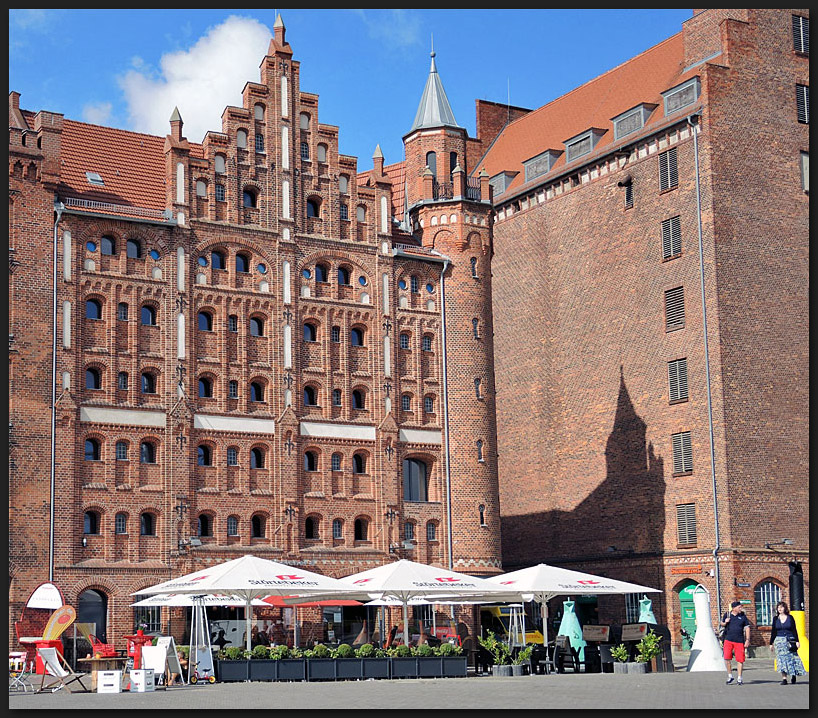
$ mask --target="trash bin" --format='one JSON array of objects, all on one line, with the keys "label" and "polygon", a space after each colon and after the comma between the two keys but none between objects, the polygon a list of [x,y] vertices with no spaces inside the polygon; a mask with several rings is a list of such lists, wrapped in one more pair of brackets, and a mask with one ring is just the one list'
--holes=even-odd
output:
[{"label": "trash bin", "polygon": [[[45,648],[49,648],[51,647],[56,648],[57,652],[60,657],[64,657],[64,651],[63,644],[61,639],[57,639],[53,640],[41,640],[36,642],[36,649]],[[41,675],[46,673],[45,667],[38,651],[36,658],[35,668],[36,673]]]}]

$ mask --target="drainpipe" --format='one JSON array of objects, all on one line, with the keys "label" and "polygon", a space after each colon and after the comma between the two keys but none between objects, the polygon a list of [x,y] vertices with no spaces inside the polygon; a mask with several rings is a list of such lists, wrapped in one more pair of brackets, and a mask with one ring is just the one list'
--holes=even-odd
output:
[{"label": "drainpipe", "polygon": [[692,131],[694,143],[695,173],[698,232],[698,246],[703,324],[708,415],[714,520],[715,546],[712,552],[714,561],[717,615],[721,615],[721,601],[720,570],[718,556],[720,549],[720,541],[718,499],[716,477],[711,380],[710,376],[708,331],[705,286],[703,251],[703,238],[698,137],[698,129],[701,116],[700,112],[687,117],[687,121]]},{"label": "drainpipe", "polygon": [[65,208],[62,202],[55,200],[54,208],[56,219],[54,224],[53,245],[52,307],[52,350],[51,387],[50,468],[49,538],[49,553],[48,576],[49,581],[53,582],[54,578],[55,522],[56,438],[56,414],[57,398],[56,394],[57,358],[57,284],[58,262],[58,226]]},{"label": "drainpipe", "polygon": [[449,433],[447,357],[446,308],[445,273],[450,263],[449,257],[443,257],[444,260],[440,277],[441,294],[442,356],[443,392],[444,427],[445,474],[446,494],[446,508],[448,529],[447,536],[448,568],[453,571],[452,508]]}]

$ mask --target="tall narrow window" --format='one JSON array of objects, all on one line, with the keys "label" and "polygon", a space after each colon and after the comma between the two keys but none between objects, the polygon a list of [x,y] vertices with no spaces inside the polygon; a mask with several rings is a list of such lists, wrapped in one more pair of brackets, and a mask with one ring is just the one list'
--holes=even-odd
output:
[{"label": "tall narrow window", "polygon": [[101,320],[102,318],[102,307],[101,302],[95,299],[90,299],[86,301],[86,319]]},{"label": "tall narrow window", "polygon": [[364,346],[364,331],[360,328],[352,328],[350,334],[351,346]]},{"label": "tall narrow window", "polygon": [[251,538],[263,538],[265,535],[265,524],[264,517],[258,515],[254,515],[251,519]]},{"label": "tall narrow window", "polygon": [[127,534],[127,514],[119,512],[115,516],[115,534]]},{"label": "tall narrow window", "polygon": [[427,414],[434,414],[434,398],[430,396],[426,396],[424,399],[424,412]]},{"label": "tall narrow window", "polygon": [[128,461],[128,443],[125,441],[117,441],[115,450],[116,460],[121,461]]},{"label": "tall narrow window", "polygon": [[801,85],[796,85],[796,98],[798,123],[809,124],[809,86]]},{"label": "tall narrow window", "polygon": [[334,519],[332,524],[333,540],[341,540],[343,537],[343,523],[341,519]]},{"label": "tall narrow window", "polygon": [[477,318],[473,318],[472,320],[473,336],[475,339],[479,339],[479,321]]},{"label": "tall narrow window", "polygon": [[228,447],[226,454],[226,460],[228,466],[238,466],[238,449],[235,447]]},{"label": "tall narrow window", "polygon": [[662,253],[663,259],[669,259],[681,255],[681,239],[680,216],[676,216],[661,222],[662,239]]},{"label": "tall narrow window", "polygon": [[123,302],[119,302],[117,309],[117,319],[121,321],[128,321],[129,311],[129,305]]},{"label": "tall narrow window", "polygon": [[486,526],[485,507],[482,503],[478,508],[480,526]]},{"label": "tall narrow window", "polygon": [[212,315],[208,312],[203,311],[198,313],[198,330],[203,331],[211,332],[213,329],[213,320]]},{"label": "tall narrow window", "polygon": [[668,362],[669,402],[676,402],[688,400],[688,383],[687,360],[688,359],[684,358]]},{"label": "tall narrow window", "polygon": [[809,18],[801,16],[793,15],[792,18],[793,40],[794,51],[809,55]]},{"label": "tall narrow window", "polygon": [[683,286],[665,291],[665,303],[666,331],[670,331],[685,327],[685,314],[684,291]]},{"label": "tall narrow window", "polygon": [[238,380],[229,380],[228,385],[228,399],[238,399]]},{"label": "tall narrow window", "polygon": [[250,469],[261,469],[265,468],[265,453],[263,449],[257,447],[250,450]]},{"label": "tall narrow window", "polygon": [[201,377],[198,382],[198,396],[201,398],[212,398],[213,394],[212,385],[212,381],[206,377]]},{"label": "tall narrow window", "polygon": [[477,460],[480,462],[484,462],[483,447],[483,441],[478,439],[476,443],[477,451]]},{"label": "tall narrow window", "polygon": [[342,455],[336,452],[332,454],[331,459],[331,471],[341,471],[342,463]]},{"label": "tall narrow window", "polygon": [[481,393],[481,379],[479,378],[475,378],[474,381],[475,394],[478,399],[482,398]]},{"label": "tall narrow window", "polygon": [[85,461],[100,461],[101,456],[100,443],[97,439],[87,439],[85,442],[85,456],[84,454]]},{"label": "tall narrow window", "polygon": [[354,541],[364,541],[368,540],[368,521],[365,519],[359,518],[354,521]]},{"label": "tall narrow window", "polygon": [[229,516],[227,519],[227,536],[238,536],[238,518],[235,516]]},{"label": "tall narrow window", "polygon": [[658,155],[659,167],[659,178],[660,190],[666,190],[674,188],[678,186],[678,172],[677,151],[675,147],[663,152]]},{"label": "tall narrow window", "polygon": [[472,278],[478,278],[477,269],[477,261],[478,261],[476,257],[470,258],[471,274]]},{"label": "tall narrow window", "polygon": [[677,433],[672,435],[672,443],[673,469],[674,475],[689,473],[692,471],[692,450],[691,433],[687,431]]},{"label": "tall narrow window", "polygon": [[422,338],[422,351],[427,352],[432,352],[432,337],[429,335],[424,335]]},{"label": "tall narrow window", "polygon": [[415,536],[414,526],[414,522],[410,521],[406,521],[404,525],[404,540],[409,541],[414,540]]},{"label": "tall narrow window", "polygon": [[809,192],[809,152],[800,152],[800,168],[801,172],[802,188],[804,192]]},{"label": "tall narrow window", "polygon": [[156,531],[155,522],[155,518],[153,514],[147,512],[140,515],[140,534],[146,536],[154,536]]},{"label": "tall narrow window", "polygon": [[426,464],[422,461],[415,459],[405,459],[403,462],[403,474],[404,496],[404,501],[417,501],[424,502],[428,500],[428,469]]},{"label": "tall narrow window", "polygon": [[142,253],[141,241],[133,239],[128,239],[126,243],[126,254],[128,258],[141,258]]},{"label": "tall narrow window", "polygon": [[141,321],[142,325],[147,326],[156,326],[156,316],[157,316],[155,308],[149,305],[144,305],[141,309]]},{"label": "tall narrow window", "polygon": [[697,541],[695,504],[682,504],[676,506],[677,516],[677,539],[679,544],[684,545],[695,545]]},{"label": "tall narrow window", "polygon": [[773,619],[776,615],[775,605],[781,600],[781,590],[777,585],[770,581],[766,581],[757,585],[754,590],[754,594],[756,610],[756,626],[771,626]]},{"label": "tall narrow window", "polygon": [[624,208],[629,209],[633,208],[634,204],[634,197],[632,181],[627,183],[624,186],[625,193],[624,198]]}]

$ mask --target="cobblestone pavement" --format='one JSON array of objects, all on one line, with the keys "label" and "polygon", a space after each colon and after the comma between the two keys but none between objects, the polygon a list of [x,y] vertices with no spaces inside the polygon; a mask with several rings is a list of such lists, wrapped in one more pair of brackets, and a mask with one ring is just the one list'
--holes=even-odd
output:
[{"label": "cobblestone pavement", "polygon": [[809,708],[809,676],[804,676],[794,685],[782,686],[769,658],[748,659],[744,671],[744,685],[725,685],[726,672],[686,672],[684,664],[674,672],[637,675],[567,673],[558,675],[513,677],[471,676],[464,678],[285,683],[231,683],[175,687],[150,693],[99,694],[58,692],[42,694],[14,692],[9,695],[9,709],[104,709],[181,709],[309,709],[477,709],[481,708],[524,709],[706,709],[775,709],[780,711]]}]

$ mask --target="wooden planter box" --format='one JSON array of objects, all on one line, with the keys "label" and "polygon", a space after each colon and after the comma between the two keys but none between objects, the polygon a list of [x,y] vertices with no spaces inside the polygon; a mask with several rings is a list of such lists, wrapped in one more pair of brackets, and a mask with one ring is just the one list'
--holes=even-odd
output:
[{"label": "wooden planter box", "polygon": [[336,679],[341,680],[353,680],[363,678],[363,667],[364,659],[356,658],[337,658],[336,661],[335,671]]},{"label": "wooden planter box", "polygon": [[390,657],[391,667],[391,678],[418,678],[418,662],[416,657]]},{"label": "wooden planter box", "polygon": [[228,660],[219,659],[215,661],[218,680],[222,682],[234,682],[245,681],[249,679],[249,665],[250,661],[248,659]]},{"label": "wooden planter box", "polygon": [[249,659],[249,679],[252,681],[273,681],[277,680],[278,666],[279,661],[271,659]]},{"label": "wooden planter box", "polygon": [[277,660],[277,676],[276,680],[281,681],[304,681],[306,678],[306,660],[300,659],[289,658]]},{"label": "wooden planter box", "polygon": [[442,666],[442,673],[444,677],[467,677],[467,656],[445,656],[441,658]]},{"label": "wooden planter box", "polygon": [[336,676],[336,659],[328,658],[321,658],[317,659],[307,659],[307,681],[326,680],[335,680]]},{"label": "wooden planter box", "polygon": [[361,659],[362,669],[362,678],[367,678],[386,679],[390,678],[390,660],[387,656],[380,658],[369,658]]}]

